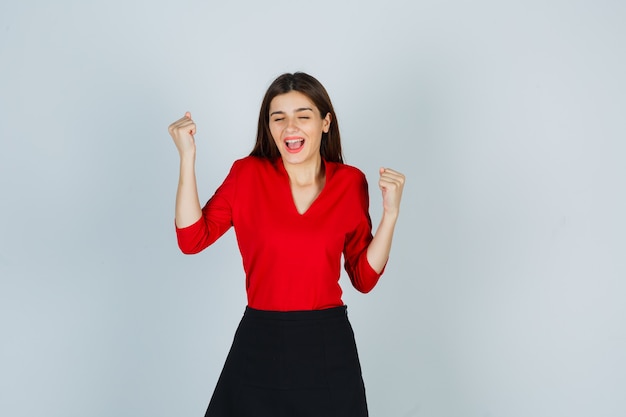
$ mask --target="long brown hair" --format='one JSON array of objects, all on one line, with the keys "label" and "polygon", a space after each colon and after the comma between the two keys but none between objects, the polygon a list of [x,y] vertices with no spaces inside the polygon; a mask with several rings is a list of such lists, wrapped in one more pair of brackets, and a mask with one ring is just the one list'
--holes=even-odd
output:
[{"label": "long brown hair", "polygon": [[326,89],[317,79],[303,72],[282,74],[272,82],[265,95],[260,108],[256,143],[250,155],[274,160],[281,156],[272,137],[269,126],[269,110],[272,99],[277,96],[292,91],[297,91],[307,96],[320,111],[320,117],[324,118],[327,114],[331,114],[331,122],[328,134],[323,132],[320,149],[321,157],[327,161],[343,163],[343,156],[337,117]]}]

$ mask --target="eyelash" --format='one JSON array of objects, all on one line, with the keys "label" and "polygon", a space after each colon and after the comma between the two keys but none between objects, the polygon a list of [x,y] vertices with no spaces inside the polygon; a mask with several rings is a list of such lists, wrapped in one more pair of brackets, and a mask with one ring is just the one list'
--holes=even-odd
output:
[{"label": "eyelash", "polygon": [[[301,119],[306,120],[310,119],[310,117],[306,116],[301,116],[297,118]],[[278,118],[274,119],[274,122],[279,122],[284,120],[284,118]]]}]

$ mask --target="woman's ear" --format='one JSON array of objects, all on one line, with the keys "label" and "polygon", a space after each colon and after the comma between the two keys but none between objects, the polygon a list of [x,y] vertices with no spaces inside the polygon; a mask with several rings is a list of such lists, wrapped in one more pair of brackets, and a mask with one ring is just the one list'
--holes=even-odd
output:
[{"label": "woman's ear", "polygon": [[329,131],[332,119],[332,117],[330,113],[327,113],[323,120],[323,131],[324,133],[328,133]]}]

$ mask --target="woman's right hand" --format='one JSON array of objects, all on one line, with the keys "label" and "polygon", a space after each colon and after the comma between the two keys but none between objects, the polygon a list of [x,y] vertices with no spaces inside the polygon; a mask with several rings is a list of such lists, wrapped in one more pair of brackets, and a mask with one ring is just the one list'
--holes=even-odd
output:
[{"label": "woman's right hand", "polygon": [[188,155],[192,156],[195,155],[195,143],[194,136],[196,132],[196,126],[191,117],[190,112],[186,112],[182,118],[172,123],[168,128],[169,133],[173,139],[181,157]]}]

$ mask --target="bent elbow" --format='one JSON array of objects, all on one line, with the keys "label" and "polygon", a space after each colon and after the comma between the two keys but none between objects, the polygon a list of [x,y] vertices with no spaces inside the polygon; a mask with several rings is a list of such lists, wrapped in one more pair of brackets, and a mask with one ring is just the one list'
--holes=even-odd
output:
[{"label": "bent elbow", "polygon": [[179,248],[183,254],[187,255],[191,255],[199,253],[201,251],[194,248],[183,247],[179,246]]},{"label": "bent elbow", "polygon": [[372,291],[376,285],[378,281],[377,279],[376,281],[365,284],[361,283],[359,284],[355,284],[354,287],[360,292],[364,294],[366,294]]},{"label": "bent elbow", "polygon": [[377,284],[384,271],[378,272],[371,267],[365,256],[364,256],[357,262],[355,262],[354,267],[348,263],[346,263],[345,268],[353,286],[356,290],[364,294],[371,292]]},{"label": "bent elbow", "polygon": [[191,255],[196,254],[202,251],[207,245],[203,244],[203,242],[194,243],[192,242],[186,242],[179,239],[178,242],[178,246],[181,252],[186,255]]}]

